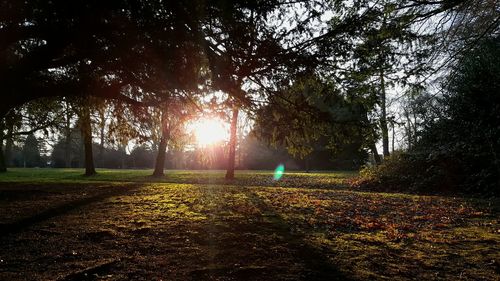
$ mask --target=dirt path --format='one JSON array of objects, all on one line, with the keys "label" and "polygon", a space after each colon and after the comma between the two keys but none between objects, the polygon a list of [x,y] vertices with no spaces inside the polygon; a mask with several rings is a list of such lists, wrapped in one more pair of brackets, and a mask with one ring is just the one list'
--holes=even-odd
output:
[{"label": "dirt path", "polygon": [[0,200],[0,280],[255,280],[346,280],[320,249],[315,248],[306,243],[301,233],[293,233],[287,223],[250,189],[226,186],[173,184],[121,186],[32,186],[0,187],[0,192],[4,195]]}]

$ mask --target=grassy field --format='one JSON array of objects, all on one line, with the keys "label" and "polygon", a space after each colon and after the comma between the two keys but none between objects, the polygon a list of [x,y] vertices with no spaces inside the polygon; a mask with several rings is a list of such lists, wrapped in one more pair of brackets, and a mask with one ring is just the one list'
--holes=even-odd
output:
[{"label": "grassy field", "polygon": [[224,180],[225,171],[217,170],[170,170],[165,172],[165,177],[161,178],[155,178],[151,177],[153,170],[101,169],[97,169],[98,175],[91,177],[87,177],[83,175],[82,169],[67,169],[11,168],[8,173],[0,174],[0,182],[43,183],[111,183],[115,182],[122,183],[175,183],[204,184],[219,184],[226,185],[228,184],[246,186],[269,186],[294,187],[327,188],[345,186],[346,180],[357,175],[356,172],[349,171],[313,172],[307,173],[294,171],[286,172],[286,176],[277,181],[273,180],[273,171],[237,171],[237,177],[231,181]]},{"label": "grassy field", "polygon": [[274,181],[270,171],[238,172],[234,181],[225,181],[223,171],[167,171],[167,177],[160,179],[149,178],[151,171],[121,170],[99,170],[99,176],[84,178],[81,170],[57,169],[14,169],[0,176],[0,280],[273,280],[500,280],[500,246],[499,201],[495,199],[479,199],[362,192],[349,188],[348,181],[356,173],[344,172],[316,173],[286,173],[281,181]]}]

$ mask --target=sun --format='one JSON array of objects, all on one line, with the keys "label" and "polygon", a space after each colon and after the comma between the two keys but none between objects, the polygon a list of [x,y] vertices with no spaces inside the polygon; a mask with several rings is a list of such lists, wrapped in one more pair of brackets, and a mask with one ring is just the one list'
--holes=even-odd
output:
[{"label": "sun", "polygon": [[198,120],[192,124],[192,131],[196,138],[197,143],[202,146],[208,146],[228,139],[228,131],[224,123],[220,119],[212,118],[204,118]]}]

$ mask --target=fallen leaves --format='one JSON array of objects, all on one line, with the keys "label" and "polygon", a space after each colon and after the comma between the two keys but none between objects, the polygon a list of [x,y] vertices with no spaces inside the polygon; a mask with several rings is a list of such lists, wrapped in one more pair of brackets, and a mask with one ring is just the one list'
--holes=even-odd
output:
[{"label": "fallen leaves", "polygon": [[[421,279],[436,278],[429,275],[428,268],[442,273],[445,279],[462,274],[474,278],[479,276],[487,280],[494,280],[498,275],[492,267],[479,271],[464,269],[465,264],[483,262],[497,255],[500,250],[500,236],[491,237],[498,233],[498,213],[483,206],[489,206],[488,202],[447,197],[355,192],[344,190],[302,190],[289,188],[279,191],[268,189],[258,189],[257,194],[287,220],[297,231],[308,233],[311,241],[335,253],[334,261],[342,265],[361,279],[384,278],[392,274],[399,276],[406,275]],[[384,267],[393,269],[384,271],[379,270]],[[428,264],[423,269],[421,263]],[[451,260],[450,252],[455,253]]]}]

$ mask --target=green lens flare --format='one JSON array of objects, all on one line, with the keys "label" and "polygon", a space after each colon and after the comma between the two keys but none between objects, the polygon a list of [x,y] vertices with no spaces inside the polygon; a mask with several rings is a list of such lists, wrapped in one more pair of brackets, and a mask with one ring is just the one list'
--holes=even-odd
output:
[{"label": "green lens flare", "polygon": [[285,169],[284,165],[283,164],[279,164],[281,165],[278,165],[274,172],[274,177],[273,175],[274,180],[278,180],[283,176]]}]

